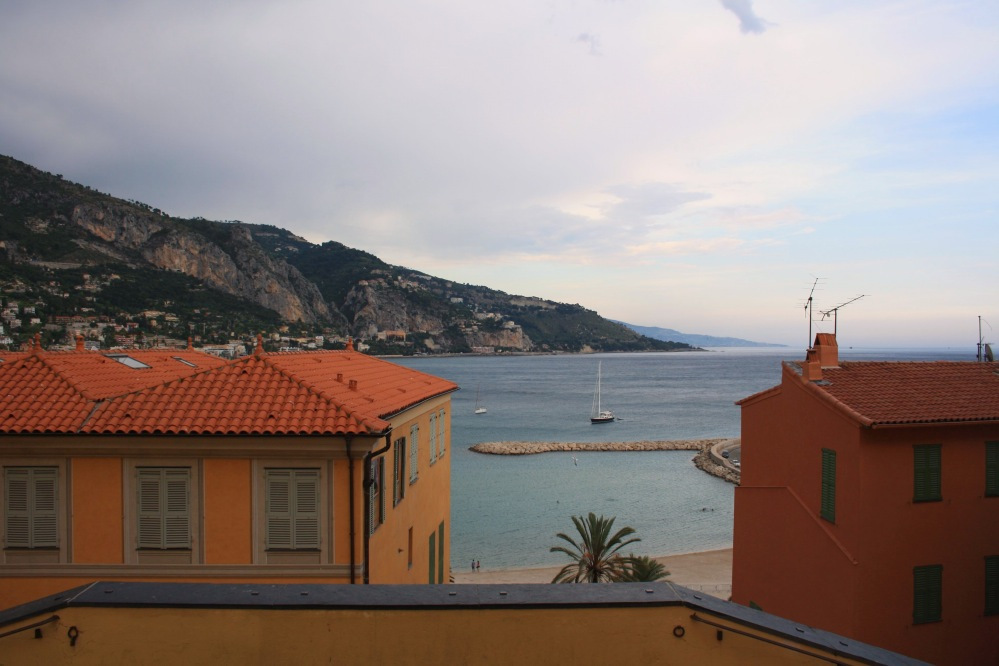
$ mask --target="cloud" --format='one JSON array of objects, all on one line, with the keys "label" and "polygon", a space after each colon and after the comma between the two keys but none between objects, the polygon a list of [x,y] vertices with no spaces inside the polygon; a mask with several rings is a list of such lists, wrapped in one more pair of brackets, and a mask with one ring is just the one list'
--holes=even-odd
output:
[{"label": "cloud", "polygon": [[739,18],[740,26],[740,30],[744,33],[755,33],[759,34],[765,32],[769,23],[755,14],[752,7],[752,0],[720,0],[723,7],[733,13]]},{"label": "cloud", "polygon": [[588,55],[597,56],[601,55],[600,50],[600,42],[598,36],[588,33],[581,33],[576,37],[576,41],[588,45]]}]

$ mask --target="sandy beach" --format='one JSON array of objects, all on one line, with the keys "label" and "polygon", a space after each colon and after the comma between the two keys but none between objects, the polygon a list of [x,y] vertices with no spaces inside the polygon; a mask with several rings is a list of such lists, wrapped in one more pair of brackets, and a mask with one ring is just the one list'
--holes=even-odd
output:
[{"label": "sandy beach", "polygon": [[[700,552],[656,557],[671,574],[666,581],[704,592],[726,600],[731,595],[732,565],[732,548]],[[486,562],[476,574],[469,569],[453,571],[455,584],[477,584],[550,583],[561,567],[490,570]]]}]

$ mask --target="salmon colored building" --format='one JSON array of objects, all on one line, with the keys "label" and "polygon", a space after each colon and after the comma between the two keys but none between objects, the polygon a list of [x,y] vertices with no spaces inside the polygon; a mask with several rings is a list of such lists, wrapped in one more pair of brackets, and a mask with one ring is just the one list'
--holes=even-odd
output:
[{"label": "salmon colored building", "polygon": [[735,496],[733,601],[937,664],[999,664],[999,364],[962,362],[839,362],[835,336],[819,333],[804,362],[784,362],[780,385],[739,401],[742,409],[742,479]]},{"label": "salmon colored building", "polygon": [[3,545],[0,555],[0,609],[96,580],[179,582],[326,583],[439,583],[447,581],[450,531],[450,393],[458,388],[453,383],[354,351],[263,353],[259,343],[254,354],[227,361],[193,350],[130,350],[126,352],[50,351],[0,352],[0,462],[4,486],[0,499]]}]

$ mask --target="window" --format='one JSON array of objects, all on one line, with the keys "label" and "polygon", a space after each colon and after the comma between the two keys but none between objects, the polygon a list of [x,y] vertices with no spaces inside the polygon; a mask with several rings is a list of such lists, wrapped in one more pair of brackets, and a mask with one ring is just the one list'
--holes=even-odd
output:
[{"label": "window", "polygon": [[404,497],[406,485],[405,480],[406,441],[406,438],[398,438],[393,445],[393,461],[394,473],[393,496],[393,506],[398,505]]},{"label": "window", "polygon": [[913,446],[914,454],[914,494],[913,498],[915,502],[937,501],[941,500],[941,445],[937,444],[917,445]]},{"label": "window", "polygon": [[913,622],[916,624],[939,621],[942,615],[942,565],[916,566],[913,571],[913,587],[914,591],[913,612]]},{"label": "window", "polygon": [[152,367],[132,357],[125,354],[110,354],[106,356],[130,368],[137,369],[148,369]]},{"label": "window", "polygon": [[430,459],[430,463],[433,464],[437,461],[437,448],[436,421],[437,419],[436,414],[431,414],[429,421],[429,439]]},{"label": "window", "polygon": [[439,456],[443,457],[446,448],[445,427],[445,412],[442,408],[438,414],[437,424],[438,428],[438,440]]},{"label": "window", "polygon": [[138,467],[136,471],[137,514],[136,547],[142,549],[168,550],[173,549],[189,550],[191,546],[190,511],[190,492],[191,470],[185,467],[165,468]]},{"label": "window", "polygon": [[999,441],[986,442],[985,476],[986,474],[985,489],[985,496],[999,497]]},{"label": "window", "polygon": [[379,457],[371,461],[371,484],[369,488],[369,516],[370,532],[373,533],[385,520],[385,494],[383,486],[385,481],[384,470],[384,457]]},{"label": "window", "polygon": [[994,556],[989,556],[985,558],[985,615],[999,615],[999,555]]},{"label": "window", "polygon": [[270,550],[318,550],[320,546],[320,473],[318,469],[266,469],[265,474],[265,549]]},{"label": "window", "polygon": [[429,584],[436,584],[435,574],[436,576],[436,566],[435,562],[436,554],[436,532],[431,532],[429,536]]},{"label": "window", "polygon": [[821,470],[821,492],[820,515],[823,519],[835,523],[836,477],[836,452],[829,449],[822,449]]},{"label": "window", "polygon": [[6,467],[4,471],[4,547],[8,549],[59,549],[58,486],[58,467]]},{"label": "window", "polygon": [[410,483],[415,482],[418,478],[418,426],[414,424],[411,428],[409,445],[410,443]]}]

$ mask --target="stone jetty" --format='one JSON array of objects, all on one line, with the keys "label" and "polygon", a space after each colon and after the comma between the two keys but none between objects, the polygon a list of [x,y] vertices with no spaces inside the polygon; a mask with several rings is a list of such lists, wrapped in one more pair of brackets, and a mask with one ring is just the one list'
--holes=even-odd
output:
[{"label": "stone jetty", "polygon": [[648,441],[624,442],[516,442],[510,441],[481,443],[471,446],[470,450],[480,453],[498,455],[527,455],[551,452],[619,451],[667,451],[680,450],[703,451],[725,439],[701,439],[695,440]]},{"label": "stone jetty", "polygon": [[496,455],[529,455],[554,452],[621,451],[666,451],[686,450],[698,452],[693,461],[696,467],[709,474],[738,485],[740,481],[740,471],[725,462],[720,454],[720,450],[738,442],[735,440],[720,438],[714,439],[642,441],[630,442],[538,442],[508,441],[479,443],[471,446],[470,450],[478,453]]}]

